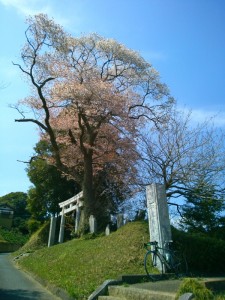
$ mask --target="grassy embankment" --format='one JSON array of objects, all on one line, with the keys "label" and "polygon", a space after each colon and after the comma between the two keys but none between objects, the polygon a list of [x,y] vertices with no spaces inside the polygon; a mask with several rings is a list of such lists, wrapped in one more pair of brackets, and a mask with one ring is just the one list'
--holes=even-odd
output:
[{"label": "grassy embankment", "polygon": [[[26,270],[35,274],[49,283],[65,290],[72,296],[76,298],[88,297],[98,286],[108,279],[117,279],[120,275],[127,274],[144,274],[143,259],[145,251],[143,248],[143,242],[149,240],[148,225],[144,222],[134,222],[126,225],[108,236],[102,236],[92,239],[88,236],[48,248],[45,247],[34,252],[29,256],[19,260],[19,264]],[[22,250],[33,249],[31,240]],[[33,243],[36,243],[35,238],[33,238]]]},{"label": "grassy embankment", "polygon": [[[19,264],[28,271],[36,275],[48,283],[66,290],[69,294],[77,299],[85,299],[101,284],[108,279],[117,279],[120,275],[131,274],[144,274],[143,260],[145,252],[143,243],[149,240],[148,226],[147,222],[133,222],[126,225],[115,232],[108,236],[100,236],[92,239],[90,235],[48,248],[46,246],[48,235],[48,226],[46,226],[34,234],[30,239],[16,254],[28,251],[34,251],[29,255],[19,260]],[[188,261],[195,270],[199,265],[193,262],[201,260],[202,249],[206,249],[206,256],[209,264],[212,256],[207,247],[211,249],[211,245],[216,241],[196,236],[188,235],[173,231],[174,238],[184,245],[188,250]],[[220,300],[225,299],[225,294],[222,290],[220,294],[216,293],[212,294],[203,288],[199,289],[199,285],[192,281],[185,281],[181,293],[189,291],[197,295],[196,299],[213,299]],[[223,241],[218,241],[218,252],[223,254],[225,250],[225,245]],[[218,265],[217,257],[211,263],[212,267]],[[219,255],[219,261],[221,262],[223,256]],[[213,257],[215,257],[215,252],[213,251]],[[222,262],[221,268],[224,267]],[[187,248],[190,244],[191,248]]]}]

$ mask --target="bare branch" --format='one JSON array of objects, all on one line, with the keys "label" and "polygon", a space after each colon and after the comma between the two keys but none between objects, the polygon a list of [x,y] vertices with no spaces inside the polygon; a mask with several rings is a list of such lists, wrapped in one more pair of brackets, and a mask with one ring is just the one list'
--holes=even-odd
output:
[{"label": "bare branch", "polygon": [[47,126],[44,125],[44,124],[37,120],[33,119],[15,119],[15,122],[31,122],[36,124],[45,131],[48,132],[48,130]]},{"label": "bare branch", "polygon": [[182,214],[180,210],[180,205],[179,205],[175,203],[167,202],[169,205],[176,206],[177,210],[178,214],[179,212],[180,217],[182,217]]}]

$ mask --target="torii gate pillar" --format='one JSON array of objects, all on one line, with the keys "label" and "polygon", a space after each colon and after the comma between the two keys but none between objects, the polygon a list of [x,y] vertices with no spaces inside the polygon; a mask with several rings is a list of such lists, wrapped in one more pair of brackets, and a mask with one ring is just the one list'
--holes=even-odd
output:
[{"label": "torii gate pillar", "polygon": [[55,238],[56,222],[57,218],[53,216],[54,217],[51,217],[50,227],[49,236],[48,243],[48,247],[52,246],[53,244],[54,246]]},{"label": "torii gate pillar", "polygon": [[65,218],[64,209],[63,209],[61,217],[60,227],[59,236],[58,242],[61,243],[63,243],[64,237],[64,232],[65,222]]}]

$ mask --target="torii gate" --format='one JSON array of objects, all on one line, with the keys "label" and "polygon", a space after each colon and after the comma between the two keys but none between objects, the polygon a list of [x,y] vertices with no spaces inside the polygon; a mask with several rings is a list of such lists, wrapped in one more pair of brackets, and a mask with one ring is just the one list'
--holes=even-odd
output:
[{"label": "torii gate", "polygon": [[[82,205],[83,207],[83,201],[80,200],[83,198],[83,191],[81,191],[81,192],[69,199],[60,203],[59,202],[59,207],[62,209],[60,213],[61,218],[59,236],[58,242],[61,243],[63,242],[64,236],[65,216],[65,214],[69,212],[76,211],[75,228],[75,233],[77,233],[79,225],[81,210]],[[57,217],[51,217],[50,230],[49,232],[48,247],[52,246],[54,243],[55,236],[56,222]]]}]

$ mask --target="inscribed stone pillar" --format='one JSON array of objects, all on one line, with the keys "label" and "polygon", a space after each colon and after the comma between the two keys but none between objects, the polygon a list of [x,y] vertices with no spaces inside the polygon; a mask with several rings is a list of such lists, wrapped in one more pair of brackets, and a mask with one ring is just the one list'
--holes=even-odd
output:
[{"label": "inscribed stone pillar", "polygon": [[59,234],[59,238],[58,242],[61,243],[63,243],[64,238],[64,234],[65,220],[64,209],[63,209],[61,217],[60,230]]},{"label": "inscribed stone pillar", "polygon": [[158,241],[159,247],[163,247],[165,242],[171,240],[171,229],[169,217],[168,206],[167,202],[165,189],[164,185],[160,184],[152,184],[147,187],[146,191],[148,214],[149,223],[150,241]]},{"label": "inscribed stone pillar", "polygon": [[55,238],[56,222],[56,217],[51,217],[50,228],[49,232],[48,247],[52,246],[53,244],[54,246]]}]

